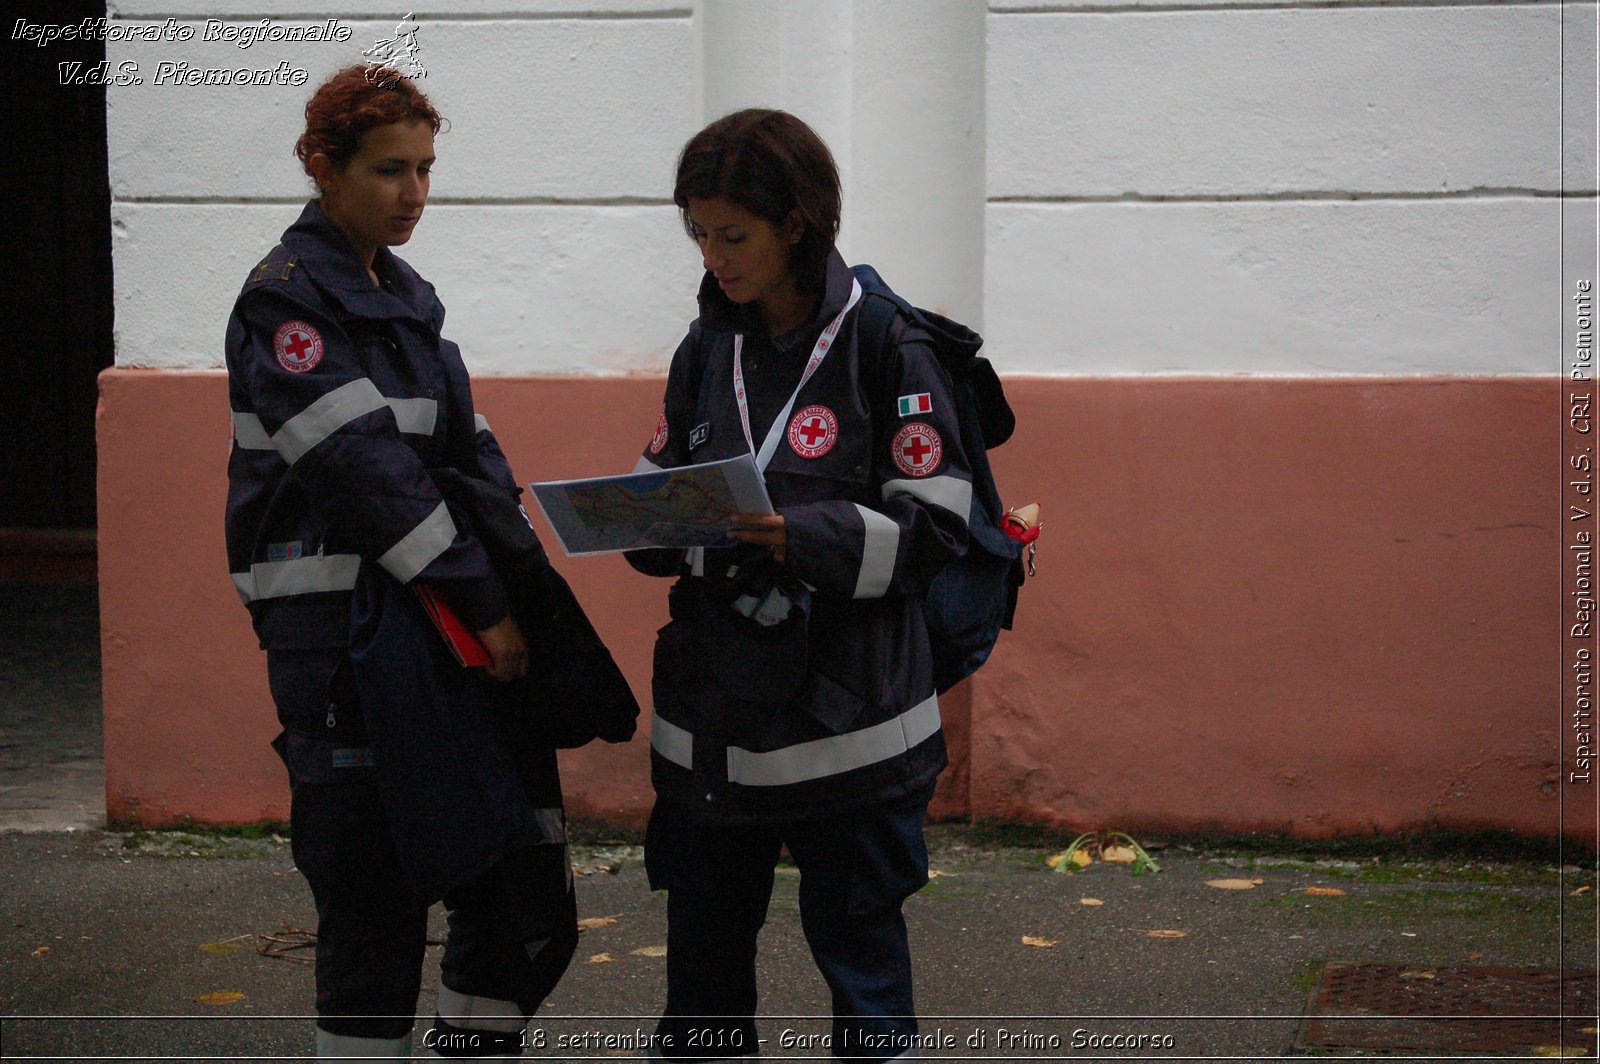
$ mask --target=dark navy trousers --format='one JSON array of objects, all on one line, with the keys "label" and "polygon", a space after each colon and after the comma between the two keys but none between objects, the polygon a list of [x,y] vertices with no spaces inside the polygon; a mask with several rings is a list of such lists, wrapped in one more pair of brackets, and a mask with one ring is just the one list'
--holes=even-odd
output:
[{"label": "dark navy trousers", "polygon": [[[392,844],[343,650],[269,651],[269,680],[284,732],[274,744],[288,767],[292,789],[291,826],[293,855],[312,891],[318,914],[316,965],[318,1028],[336,1035],[373,1039],[404,1038],[413,1027],[426,941],[428,908],[414,901]],[[513,851],[444,896],[450,932],[442,961],[439,1015],[429,1039],[441,1055],[478,1056],[517,1050],[524,1022],[559,981],[577,945],[576,910],[566,846],[540,844]]]},{"label": "dark navy trousers", "polygon": [[652,888],[668,891],[667,1003],[657,1029],[657,1052],[670,1061],[706,1061],[757,1054],[756,939],[766,917],[781,848],[786,845],[800,873],[799,904],[802,926],[812,955],[833,996],[832,1053],[842,1059],[876,1061],[906,1055],[907,1037],[916,1034],[910,955],[902,902],[927,882],[928,860],[922,827],[932,788],[912,801],[889,808],[871,808],[833,818],[758,825],[715,826],[695,821],[678,807],[657,801],[647,829],[646,860]]}]

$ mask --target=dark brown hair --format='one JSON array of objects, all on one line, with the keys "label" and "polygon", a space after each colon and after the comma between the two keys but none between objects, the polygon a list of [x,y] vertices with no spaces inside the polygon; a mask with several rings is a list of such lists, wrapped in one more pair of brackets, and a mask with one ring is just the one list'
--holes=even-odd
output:
[{"label": "dark brown hair", "polygon": [[305,105],[306,128],[293,149],[310,176],[309,160],[314,154],[323,153],[338,167],[343,168],[356,153],[365,134],[375,127],[417,119],[427,121],[435,135],[443,125],[442,117],[410,79],[386,67],[370,68],[355,64],[337,71],[318,88]]},{"label": "dark brown hair", "polygon": [[689,199],[723,199],[777,226],[797,209],[805,230],[794,249],[789,268],[806,290],[820,289],[840,225],[841,195],[838,169],[826,144],[804,121],[779,109],[749,109],[731,113],[704,128],[687,142],[678,159],[674,197],[690,237],[695,236],[688,214]]}]

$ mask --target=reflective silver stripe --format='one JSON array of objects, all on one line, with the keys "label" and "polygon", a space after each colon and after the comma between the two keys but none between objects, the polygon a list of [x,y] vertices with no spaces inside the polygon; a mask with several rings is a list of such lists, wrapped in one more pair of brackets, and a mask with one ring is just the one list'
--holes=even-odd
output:
[{"label": "reflective silver stripe", "polygon": [[317,1055],[318,1060],[349,1059],[386,1059],[407,1060],[411,1058],[412,1040],[410,1035],[392,1039],[369,1038],[336,1034],[324,1030],[318,1027],[316,1031]]},{"label": "reflective silver stripe", "polygon": [[452,1026],[503,1033],[520,1031],[528,1019],[515,1002],[467,995],[441,985],[438,996],[437,1016]]},{"label": "reflective silver stripe", "polygon": [[693,769],[693,737],[690,732],[662,718],[659,713],[652,713],[651,746],[664,758],[686,769]]},{"label": "reflective silver stripe", "polygon": [[543,842],[551,844],[563,843],[567,841],[563,812],[559,806],[552,808],[538,808],[534,810]]},{"label": "reflective silver stripe", "polygon": [[402,539],[378,559],[378,563],[401,583],[408,583],[430,563],[450,547],[458,532],[445,503],[441,502],[435,510]]},{"label": "reflective silver stripe", "polygon": [[893,719],[862,730],[803,743],[769,752],[758,753],[735,747],[727,749],[728,781],[749,786],[779,786],[832,776],[900,755],[935,734],[941,728],[936,694]]},{"label": "reflective silver stripe", "polygon": [[924,479],[906,479],[887,481],[882,487],[882,497],[886,500],[893,495],[909,495],[929,504],[938,506],[960,517],[964,524],[968,522],[971,506],[972,486],[970,481],[950,476],[938,476]]},{"label": "reflective silver stripe", "polygon": [[232,411],[231,415],[235,442],[240,447],[246,449],[276,451],[273,441],[256,415]]},{"label": "reflective silver stripe", "polygon": [[282,561],[253,564],[248,572],[231,574],[243,602],[248,603],[255,601],[303,594],[353,589],[356,583],[360,562],[359,555],[337,554],[305,557]]},{"label": "reflective silver stripe", "polygon": [[932,694],[894,719],[856,731],[797,744],[763,754],[733,746],[728,747],[728,781],[750,787],[775,787],[832,776],[901,755],[939,730],[939,695]]},{"label": "reflective silver stripe", "polygon": [[891,519],[873,510],[856,504],[864,524],[864,537],[860,570],[853,598],[857,599],[882,597],[887,590],[892,579],[898,550],[899,526]]},{"label": "reflective silver stripe", "polygon": [[641,456],[632,471],[633,474],[649,472],[659,472],[664,471],[664,467],[659,466],[645,457]]},{"label": "reflective silver stripe", "polygon": [[370,380],[360,377],[322,396],[299,414],[285,422],[272,439],[287,463],[292,465],[319,443],[351,421],[386,405],[386,400]]},{"label": "reflective silver stripe", "polygon": [[[298,448],[295,458],[303,455],[329,434],[355,417],[376,409],[378,405],[364,405],[344,411],[348,415],[341,421],[312,438],[307,425],[300,425],[300,418],[313,411],[331,396],[362,383],[358,381],[344,386],[320,400],[301,415],[285,424],[279,435],[284,446]],[[419,398],[415,399],[383,399],[393,412],[400,432],[430,436],[434,431],[437,419],[437,400]],[[234,439],[241,448],[252,450],[280,450],[279,445],[265,429],[257,415],[232,411]],[[488,428],[479,416],[479,430]],[[284,434],[295,427],[291,435]]]},{"label": "reflective silver stripe", "polygon": [[400,432],[422,435],[432,435],[435,427],[437,415],[437,400],[423,398],[413,399],[386,399],[387,404],[393,412]]},{"label": "reflective silver stripe", "polygon": [[701,546],[686,548],[686,557],[692,576],[701,577],[705,576],[705,548]]}]

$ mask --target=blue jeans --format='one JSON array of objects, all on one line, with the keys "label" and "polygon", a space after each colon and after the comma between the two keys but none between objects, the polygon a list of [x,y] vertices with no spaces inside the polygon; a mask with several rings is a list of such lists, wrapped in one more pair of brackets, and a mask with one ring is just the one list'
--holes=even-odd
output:
[{"label": "blue jeans", "polygon": [[678,808],[658,801],[651,815],[646,842],[646,860],[652,888],[668,890],[667,1004],[657,1030],[660,1055],[672,1061],[701,1061],[758,1054],[756,965],[757,937],[766,917],[781,847],[787,845],[800,874],[799,905],[803,930],[815,961],[832,994],[832,1048],[838,1058],[875,1061],[902,1055],[907,1037],[916,1033],[910,956],[902,902],[927,882],[928,861],[922,826],[932,789],[908,803],[819,820],[718,827],[696,822]]}]

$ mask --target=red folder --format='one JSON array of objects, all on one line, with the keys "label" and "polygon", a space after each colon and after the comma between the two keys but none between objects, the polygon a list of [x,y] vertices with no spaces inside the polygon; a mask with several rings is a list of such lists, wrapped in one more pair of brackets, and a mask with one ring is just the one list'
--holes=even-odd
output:
[{"label": "red folder", "polygon": [[452,654],[461,665],[471,667],[485,667],[492,664],[491,656],[473,630],[467,628],[442,597],[420,583],[416,582],[413,586],[428,616],[440,633]]}]

